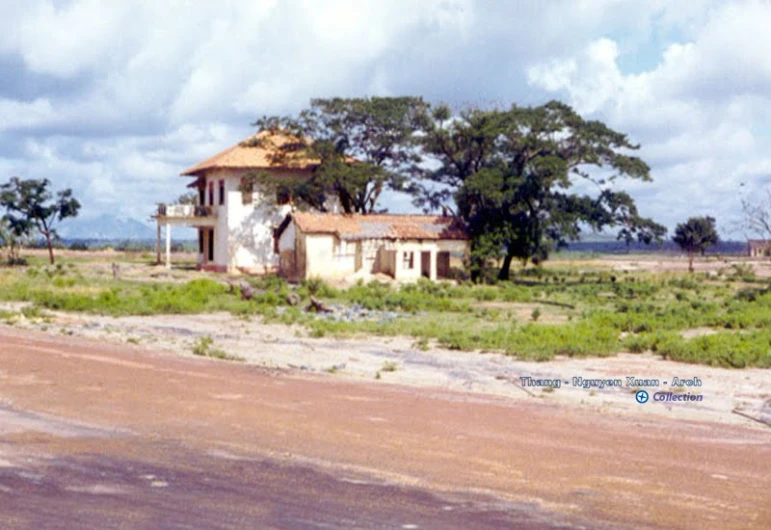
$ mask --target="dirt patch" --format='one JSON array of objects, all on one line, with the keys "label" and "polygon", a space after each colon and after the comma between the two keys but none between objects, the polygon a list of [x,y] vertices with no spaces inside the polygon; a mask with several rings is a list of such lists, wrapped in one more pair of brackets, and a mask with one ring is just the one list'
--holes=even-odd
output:
[{"label": "dirt patch", "polygon": [[[200,337],[211,337],[213,348],[245,359],[245,364],[312,374],[339,379],[370,381],[374,384],[400,384],[414,387],[470,391],[520,400],[541,400],[616,414],[654,415],[740,424],[753,423],[731,412],[737,408],[753,415],[760,415],[765,399],[771,398],[771,371],[759,369],[732,370],[670,362],[650,354],[622,354],[608,358],[571,359],[563,357],[544,363],[520,360],[498,353],[462,352],[432,346],[427,350],[412,339],[400,337],[311,338],[302,327],[263,323],[259,318],[243,319],[224,313],[193,315],[168,315],[115,317],[53,312],[46,312],[46,319],[18,319],[14,327],[41,331],[57,337],[77,336],[108,344],[125,344],[139,351],[161,350],[192,358],[193,346]],[[641,408],[633,399],[635,388],[626,386],[626,376],[647,379],[660,379],[662,391],[676,377],[683,379],[699,378],[705,402]],[[572,385],[574,376],[583,379],[620,378],[625,386],[598,388]],[[555,390],[523,386],[521,377],[537,379],[559,379],[563,383]]]},{"label": "dirt patch", "polygon": [[[303,515],[326,513],[334,499],[346,499],[347,514],[369,513],[368,506],[392,505],[397,516],[406,512],[416,497],[392,496],[408,487],[441,496],[488,496],[489,504],[472,506],[488,514],[514,514],[512,506],[530,506],[532,515],[548,513],[549,521],[564,521],[569,527],[660,528],[766,528],[770,519],[768,496],[771,478],[768,432],[732,425],[684,421],[655,414],[626,416],[604,408],[594,410],[525,395],[518,400],[477,392],[451,392],[434,387],[422,389],[345,380],[337,376],[289,374],[237,364],[205,361],[71,337],[64,338],[0,327],[0,397],[27,413],[98,425],[103,429],[129,429],[132,435],[98,438],[92,436],[14,435],[0,440],[21,453],[5,456],[9,467],[0,469],[2,511],[0,524],[8,528],[7,514],[44,523],[15,526],[44,527],[77,510],[105,510],[104,521],[133,520],[155,507],[153,526],[190,526],[194,522],[160,519],[189,505],[205,516],[221,516],[238,512],[241,524],[273,512]],[[365,524],[349,521],[345,527],[431,527],[438,517],[434,511],[421,520]],[[485,528],[481,523],[460,519],[470,508],[445,502],[456,511],[442,527]],[[582,365],[584,375],[600,377],[615,366],[605,360],[605,367]],[[282,465],[262,474],[250,464],[259,459]],[[49,455],[47,467],[29,465],[27,454]],[[627,357],[619,359],[626,367],[639,368],[650,359]],[[363,496],[367,483],[399,486]],[[130,504],[120,502],[124,487],[131,488]],[[533,369],[547,374],[556,364],[549,363]],[[15,467],[15,458],[24,456],[26,469]],[[338,345],[338,349],[362,347],[356,342]],[[500,522],[489,527],[528,527]],[[325,475],[314,477],[299,467]],[[694,369],[671,364],[671,370]],[[465,354],[474,359],[493,357]]]}]

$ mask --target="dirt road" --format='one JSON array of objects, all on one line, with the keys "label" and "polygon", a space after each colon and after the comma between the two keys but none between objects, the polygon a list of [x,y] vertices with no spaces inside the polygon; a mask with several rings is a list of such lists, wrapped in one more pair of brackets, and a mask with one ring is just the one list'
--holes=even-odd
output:
[{"label": "dirt road", "polygon": [[771,431],[733,426],[642,417],[619,417],[542,402],[515,402],[499,397],[335,380],[334,375],[309,377],[248,366],[188,358],[0,326],[0,528],[721,528],[771,528]]}]

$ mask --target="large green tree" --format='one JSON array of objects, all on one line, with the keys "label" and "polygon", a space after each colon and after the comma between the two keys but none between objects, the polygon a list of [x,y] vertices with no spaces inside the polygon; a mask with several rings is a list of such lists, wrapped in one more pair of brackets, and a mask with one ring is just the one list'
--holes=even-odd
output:
[{"label": "large green tree", "polygon": [[688,254],[689,262],[689,271],[694,272],[693,263],[694,257],[697,252],[703,255],[708,248],[718,243],[719,239],[714,218],[708,216],[704,217],[691,217],[685,223],[681,223],[676,226],[675,233],[673,240],[682,250]]},{"label": "large green tree", "polygon": [[29,179],[23,180],[17,177],[12,177],[8,182],[0,185],[0,206],[6,210],[4,217],[11,232],[18,237],[29,235],[35,228],[45,239],[48,247],[50,263],[54,264],[53,242],[57,237],[55,226],[64,218],[77,216],[81,205],[78,200],[73,197],[71,189],[64,189],[54,194],[50,189],[50,181],[46,179]]},{"label": "large green tree", "polygon": [[[620,227],[619,238],[649,243],[662,237],[666,230],[661,225],[640,216],[632,197],[614,187],[619,176],[649,182],[649,168],[641,159],[630,154],[636,147],[626,136],[611,129],[601,122],[585,120],[567,105],[554,101],[538,107],[513,107],[508,110],[490,110],[468,109],[454,116],[447,107],[434,108],[425,130],[424,150],[436,160],[436,168],[424,174],[426,184],[417,202],[428,208],[440,207],[453,197],[457,208],[455,213],[467,223],[472,237],[472,272],[478,272],[490,258],[502,259],[499,279],[508,279],[511,262],[517,258],[525,265],[529,260],[537,263],[547,258],[551,250],[579,238],[582,228],[598,230],[608,227]],[[579,182],[594,192],[580,193],[574,190]]]},{"label": "large green tree", "polygon": [[[252,146],[270,144],[272,134],[288,135],[297,141],[274,142],[274,163],[291,162],[292,158],[317,159],[319,163],[310,180],[272,182],[280,191],[321,211],[326,211],[329,197],[336,198],[344,212],[365,214],[377,211],[379,198],[385,189],[405,190],[417,170],[420,157],[416,144],[415,134],[426,107],[421,98],[412,97],[373,97],[369,98],[348,98],[312,99],[309,107],[295,116],[277,116],[263,117],[254,124],[263,133],[251,141]],[[270,185],[271,175],[263,172],[258,179],[264,185]]]}]

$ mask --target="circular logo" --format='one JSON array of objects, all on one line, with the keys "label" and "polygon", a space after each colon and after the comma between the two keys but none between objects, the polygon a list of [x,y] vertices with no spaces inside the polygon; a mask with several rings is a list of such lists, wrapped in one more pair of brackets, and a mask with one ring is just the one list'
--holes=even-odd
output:
[{"label": "circular logo", "polygon": [[649,399],[649,395],[647,391],[643,390],[640,390],[636,392],[635,397],[636,401],[640,404],[645,404]]}]

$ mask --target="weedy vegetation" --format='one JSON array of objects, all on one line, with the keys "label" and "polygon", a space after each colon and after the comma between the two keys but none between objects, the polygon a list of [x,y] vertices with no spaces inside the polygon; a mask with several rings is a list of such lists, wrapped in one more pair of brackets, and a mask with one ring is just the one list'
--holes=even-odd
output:
[{"label": "weedy vegetation", "polygon": [[[304,327],[311,337],[368,335],[412,337],[417,350],[433,344],[456,350],[498,351],[524,359],[547,361],[557,356],[610,356],[625,351],[634,353],[651,352],[670,360],[726,367],[771,367],[771,289],[767,280],[757,279],[748,264],[733,264],[712,275],[637,272],[633,274],[574,268],[570,261],[557,260],[546,267],[521,269],[509,280],[489,284],[420,282],[399,287],[363,281],[342,291],[316,278],[292,287],[279,278],[248,278],[256,295],[250,300],[242,300],[238,289],[229,287],[222,279],[200,278],[185,282],[116,279],[91,274],[81,262],[0,268],[0,301],[28,301],[34,304],[24,310],[26,318],[40,318],[45,310],[73,311],[116,316],[129,315],[188,314],[224,311],[244,319],[259,315],[264,321]],[[305,311],[310,295],[327,303],[395,313],[395,318],[334,320]],[[213,348],[211,339],[203,336],[194,346],[194,354],[219,358],[235,357]],[[16,313],[3,311],[0,318],[12,323]]]},{"label": "weedy vegetation", "polygon": [[192,351],[193,355],[212,358],[222,360],[242,362],[246,360],[240,356],[229,354],[221,349],[212,347],[213,345],[213,339],[208,336],[203,336],[197,338],[192,347]]}]

